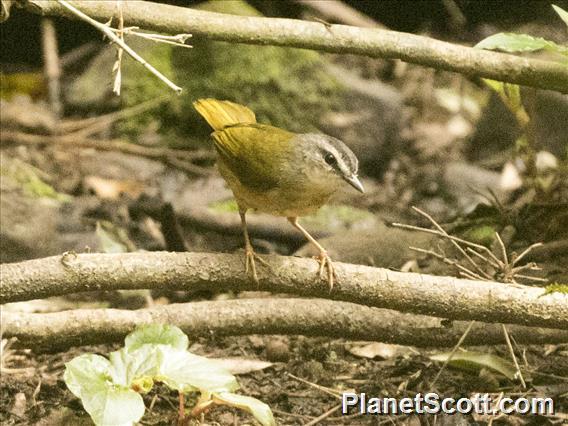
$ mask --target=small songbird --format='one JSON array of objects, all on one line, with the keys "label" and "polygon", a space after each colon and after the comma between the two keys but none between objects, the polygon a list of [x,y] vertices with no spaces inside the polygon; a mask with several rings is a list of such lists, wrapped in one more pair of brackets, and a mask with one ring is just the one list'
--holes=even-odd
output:
[{"label": "small songbird", "polygon": [[258,282],[255,258],[265,265],[267,263],[254,252],[247,229],[246,212],[251,209],[277,216],[285,217],[296,228],[319,250],[319,276],[325,278],[323,269],[327,269],[327,281],[331,290],[336,277],[333,264],[326,251],[298,222],[298,217],[311,214],[325,204],[342,183],[346,182],[362,193],[364,189],[357,176],[358,162],[352,151],[341,140],[322,134],[297,134],[269,125],[257,123],[254,112],[244,106],[232,102],[212,99],[201,99],[193,103],[194,107],[213,129],[212,137],[218,156],[218,169],[234,194],[239,210],[245,241],[245,270]]}]

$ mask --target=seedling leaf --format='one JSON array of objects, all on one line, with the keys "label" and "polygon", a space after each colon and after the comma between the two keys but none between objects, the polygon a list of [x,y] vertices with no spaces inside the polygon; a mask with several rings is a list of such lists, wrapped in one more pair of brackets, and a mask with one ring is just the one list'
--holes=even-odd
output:
[{"label": "seedling leaf", "polygon": [[159,372],[156,379],[163,382],[171,388],[184,393],[196,390],[214,392],[230,392],[239,388],[236,378],[213,362],[206,358],[183,351],[175,349],[170,346],[161,345],[158,349],[161,359]]},{"label": "seedling leaf", "polygon": [[[478,371],[484,368],[489,368],[502,374],[510,380],[515,380],[517,374],[517,370],[511,362],[495,355],[477,352],[466,351],[464,352],[458,352],[453,354],[448,364],[457,368],[468,370]],[[446,362],[450,358],[451,352],[449,352],[430,356],[430,359],[434,361]]]},{"label": "seedling leaf", "polygon": [[[146,410],[140,394],[149,392],[156,381],[164,383],[169,387],[182,393],[196,391],[201,393],[201,398],[211,403],[224,404],[244,409],[254,415],[262,425],[275,425],[272,413],[267,405],[253,398],[232,394],[239,386],[235,377],[216,362],[187,352],[188,339],[180,329],[174,326],[156,324],[141,327],[125,338],[125,347],[109,354],[109,359],[95,354],[87,354],[77,357],[66,365],[64,379],[71,392],[81,400],[85,409],[91,416],[96,425],[127,426],[139,421]],[[222,395],[214,401],[211,399],[213,394]]]},{"label": "seedling leaf", "polygon": [[66,364],[66,370],[64,374],[64,379],[71,392],[81,400],[84,408],[89,414],[96,425],[107,426],[129,426],[140,420],[144,414],[145,408],[142,398],[139,394],[128,388],[112,383],[112,365],[106,358],[93,354],[87,354],[78,357]]},{"label": "seedling leaf", "polygon": [[246,411],[253,415],[262,426],[275,426],[276,423],[271,410],[268,405],[255,398],[237,394],[225,392],[220,393],[213,394],[214,403],[232,406]]},{"label": "seedling leaf", "polygon": [[139,381],[149,378],[151,379],[158,373],[160,360],[155,347],[152,345],[145,345],[135,351],[128,351],[126,348],[110,353],[109,358],[112,365],[113,383],[127,387],[131,387],[134,381]]},{"label": "seedling leaf", "polygon": [[180,350],[186,350],[190,344],[188,338],[179,327],[166,324],[151,324],[138,327],[135,331],[129,334],[125,339],[125,348],[130,351],[135,350],[146,344],[152,344],[169,345]]}]

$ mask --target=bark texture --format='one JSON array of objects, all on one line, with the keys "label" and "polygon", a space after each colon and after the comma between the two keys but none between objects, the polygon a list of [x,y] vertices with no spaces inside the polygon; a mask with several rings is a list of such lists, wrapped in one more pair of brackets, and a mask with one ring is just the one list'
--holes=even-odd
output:
[{"label": "bark texture", "polygon": [[270,269],[262,268],[259,273],[260,281],[258,285],[244,272],[243,255],[233,254],[147,252],[118,254],[69,254],[2,265],[2,285],[0,289],[0,303],[13,302],[86,291],[128,289],[212,290],[217,291],[231,290],[238,291],[259,289],[275,292],[332,299],[420,314],[459,320],[473,320],[568,329],[568,295],[560,293],[545,294],[545,289],[514,284],[478,281],[400,272],[358,265],[335,263],[338,280],[330,294],[327,283],[318,277],[318,263],[312,259],[271,255],[263,257],[270,263]]},{"label": "bark texture", "polygon": [[[111,309],[83,309],[44,314],[37,314],[4,312],[2,316],[3,334],[4,338],[17,337],[19,345],[32,348],[36,351],[48,351],[63,350],[73,346],[119,342],[138,325],[148,323],[166,323],[178,326],[192,339],[199,337],[262,334],[324,336],[357,340],[377,341],[424,347],[454,346],[468,326],[468,322],[455,322],[449,327],[443,326],[440,318],[405,314],[383,309],[366,307],[352,303],[315,299],[278,298],[274,299],[251,299],[175,304],[134,311]],[[531,344],[568,343],[568,331],[562,330],[509,326],[508,330],[518,344]],[[465,341],[464,345],[481,345],[504,344],[504,336],[500,324],[478,324],[473,327]]]},{"label": "bark texture", "polygon": [[[365,28],[343,25],[336,25],[288,19],[238,16],[202,11],[150,2],[132,1],[123,3],[124,26],[137,26],[143,29],[173,34],[189,33],[215,40],[251,44],[297,47],[336,53],[395,59],[444,70],[539,88],[568,92],[568,67],[563,63],[520,57],[508,54],[481,50],[449,43],[422,36],[374,28]],[[74,1],[73,5],[91,17],[101,22],[107,22],[116,12],[115,3],[108,1]],[[23,2],[29,11],[45,15],[77,18],[57,1],[27,0]]]}]

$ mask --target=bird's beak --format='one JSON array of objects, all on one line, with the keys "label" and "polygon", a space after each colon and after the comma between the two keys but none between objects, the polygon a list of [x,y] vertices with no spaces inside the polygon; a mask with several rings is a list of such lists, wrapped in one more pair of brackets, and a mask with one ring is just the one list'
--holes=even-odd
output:
[{"label": "bird's beak", "polygon": [[356,175],[353,175],[349,176],[345,176],[344,179],[353,187],[359,191],[359,192],[364,193],[364,188],[358,177]]}]

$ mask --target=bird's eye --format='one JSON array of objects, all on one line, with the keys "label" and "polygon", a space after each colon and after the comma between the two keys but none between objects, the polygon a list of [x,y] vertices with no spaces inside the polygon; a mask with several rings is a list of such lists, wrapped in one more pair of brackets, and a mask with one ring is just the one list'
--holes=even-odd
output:
[{"label": "bird's eye", "polygon": [[337,160],[333,154],[329,153],[328,153],[324,156],[324,160],[327,164],[332,165],[336,164],[337,162]]}]

